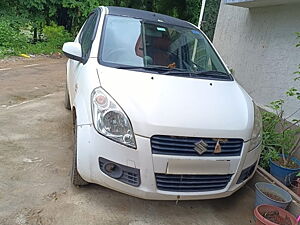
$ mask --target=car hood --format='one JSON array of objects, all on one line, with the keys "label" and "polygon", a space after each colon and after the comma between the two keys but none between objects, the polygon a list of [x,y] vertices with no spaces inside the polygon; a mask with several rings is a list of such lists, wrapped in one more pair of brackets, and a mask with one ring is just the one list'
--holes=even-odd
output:
[{"label": "car hood", "polygon": [[135,134],[146,137],[150,137],[154,135],[164,135],[206,137],[231,138],[242,138],[246,140],[250,139],[253,126],[253,104],[251,99],[245,91],[234,81],[221,81],[191,78],[167,75],[147,73],[128,70],[110,68],[101,66],[98,69],[99,78],[101,86],[115,99],[129,117]]}]

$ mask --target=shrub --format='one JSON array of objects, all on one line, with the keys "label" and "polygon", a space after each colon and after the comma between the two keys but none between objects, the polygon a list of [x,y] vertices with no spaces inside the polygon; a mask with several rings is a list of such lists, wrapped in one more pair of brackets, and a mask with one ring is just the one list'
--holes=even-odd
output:
[{"label": "shrub", "polygon": [[[288,157],[284,158],[285,162],[285,166],[288,166],[290,158],[296,150],[297,146],[295,146],[297,139],[297,134],[300,130],[295,126],[298,122],[296,121],[293,123],[288,122],[285,118],[282,117],[283,112],[280,107],[275,113],[267,112],[262,112],[263,124],[263,130],[262,151],[260,161],[260,165],[265,169],[269,170],[269,164],[270,160],[276,161],[280,159],[280,154],[284,154]],[[283,104],[283,100],[277,100],[279,101],[272,102],[270,107],[277,108],[278,104]]]},{"label": "shrub", "polygon": [[48,42],[55,48],[61,48],[63,44],[64,43],[71,40],[72,38],[71,34],[66,31],[63,26],[59,26],[53,23],[49,26],[45,26],[43,29],[43,33],[46,40]]},{"label": "shrub", "polygon": [[0,55],[11,55],[20,53],[20,50],[25,47],[27,43],[27,39],[26,36],[22,34],[19,30],[11,27],[9,21],[0,19]]},{"label": "shrub", "polygon": [[65,30],[63,26],[59,26],[53,23],[49,26],[45,26],[43,29],[43,40],[39,41],[34,44],[32,43],[28,43],[28,38],[25,33],[30,33],[30,28],[28,31],[28,27],[22,32],[17,28],[10,23],[10,21],[1,16],[0,21],[0,58],[9,55],[17,55],[21,53],[32,54],[51,54],[56,52],[60,52],[63,44],[64,43],[71,40],[72,36]]}]

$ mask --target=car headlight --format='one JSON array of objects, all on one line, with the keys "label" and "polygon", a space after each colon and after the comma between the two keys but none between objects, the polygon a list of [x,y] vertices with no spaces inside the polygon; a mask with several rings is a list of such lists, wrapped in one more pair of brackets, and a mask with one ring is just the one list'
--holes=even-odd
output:
[{"label": "car headlight", "polygon": [[261,143],[262,139],[262,119],[260,111],[258,107],[258,106],[255,105],[255,103],[253,103],[254,107],[254,123],[251,140],[250,141],[250,146],[249,151],[253,150],[254,149]]},{"label": "car headlight", "polygon": [[132,127],[129,119],[125,113],[113,98],[100,87],[93,90],[91,97],[92,113],[94,128],[101,134],[108,138],[117,142],[136,149],[136,143]]}]

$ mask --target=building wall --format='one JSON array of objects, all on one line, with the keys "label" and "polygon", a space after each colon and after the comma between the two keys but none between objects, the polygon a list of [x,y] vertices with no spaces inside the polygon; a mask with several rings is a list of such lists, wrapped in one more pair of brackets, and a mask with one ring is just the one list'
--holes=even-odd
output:
[{"label": "building wall", "polygon": [[[245,89],[250,95],[260,106],[264,106],[275,100],[285,97],[285,92],[288,88],[293,87],[300,89],[300,82],[293,81],[294,76],[293,72],[297,70],[300,63],[300,48],[295,47],[297,42],[295,32],[300,32],[300,3],[247,9],[235,6],[231,6],[227,5],[222,1],[215,32],[214,40],[214,44],[218,51],[229,67],[233,69],[235,78]],[[294,112],[300,105],[299,100],[287,101],[287,114]],[[294,118],[300,118],[300,113],[297,113]]]}]

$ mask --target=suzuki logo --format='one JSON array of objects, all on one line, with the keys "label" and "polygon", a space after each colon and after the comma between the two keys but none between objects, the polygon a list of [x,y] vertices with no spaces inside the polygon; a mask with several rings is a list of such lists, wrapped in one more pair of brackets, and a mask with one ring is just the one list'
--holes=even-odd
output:
[{"label": "suzuki logo", "polygon": [[207,149],[208,145],[202,140],[198,141],[200,142],[195,143],[195,145],[194,150],[197,151],[198,154],[201,155],[205,152],[207,151]]}]

